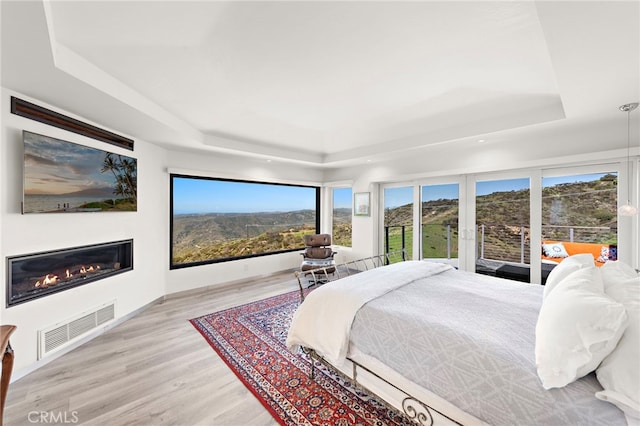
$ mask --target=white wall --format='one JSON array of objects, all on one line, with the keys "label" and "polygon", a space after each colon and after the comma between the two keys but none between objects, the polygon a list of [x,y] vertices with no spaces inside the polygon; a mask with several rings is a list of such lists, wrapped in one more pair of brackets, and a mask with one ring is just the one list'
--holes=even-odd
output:
[{"label": "white wall", "polygon": [[[4,287],[0,293],[0,323],[17,325],[18,329],[10,339],[16,354],[13,377],[20,377],[21,371],[33,369],[43,362],[37,363],[37,330],[66,320],[78,313],[116,299],[116,318],[120,318],[165,295],[165,272],[168,261],[168,188],[166,184],[165,162],[166,154],[164,150],[141,140],[135,140],[135,148],[133,152],[31,120],[10,113],[10,96],[13,95],[67,115],[73,115],[38,100],[2,88],[0,101],[2,106],[2,122],[0,138],[0,181],[1,188],[0,207],[0,258],[0,274],[6,287],[6,257],[29,253],[134,238],[134,270],[28,302],[6,308],[6,292]],[[61,139],[137,158],[138,162],[138,212],[21,214],[23,148],[22,129]],[[119,134],[118,129],[106,129]]]}]

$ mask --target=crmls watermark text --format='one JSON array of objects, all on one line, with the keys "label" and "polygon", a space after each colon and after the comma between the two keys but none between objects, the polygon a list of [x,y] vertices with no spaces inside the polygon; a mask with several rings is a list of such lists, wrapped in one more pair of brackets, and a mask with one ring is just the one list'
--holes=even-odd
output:
[{"label": "crmls watermark text", "polygon": [[61,411],[57,412],[49,411],[30,411],[27,416],[28,421],[29,423],[56,424],[73,424],[78,423],[79,420],[77,411]]}]

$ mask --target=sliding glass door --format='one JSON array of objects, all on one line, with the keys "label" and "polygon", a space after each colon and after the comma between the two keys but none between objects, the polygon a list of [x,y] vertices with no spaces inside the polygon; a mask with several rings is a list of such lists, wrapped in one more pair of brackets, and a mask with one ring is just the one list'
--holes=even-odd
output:
[{"label": "sliding glass door", "polygon": [[422,258],[444,262],[458,266],[459,226],[459,183],[427,185],[421,185],[421,236]]},{"label": "sliding glass door", "polygon": [[530,278],[529,268],[530,260],[530,181],[528,177],[511,179],[476,181],[475,211],[476,215],[476,272],[499,276],[528,282]]},{"label": "sliding glass door", "polygon": [[637,241],[629,232],[634,229],[634,218],[619,218],[617,210],[620,189],[626,191],[625,182],[619,184],[620,164],[608,164],[550,169],[539,169],[445,178],[412,184],[382,186],[384,213],[383,239],[385,250],[405,249],[411,258],[417,258],[446,262],[465,270],[527,282],[544,283],[550,271],[567,256],[589,252],[599,266],[610,260],[630,258],[634,255],[633,241]]},{"label": "sliding glass door", "polygon": [[615,171],[605,173],[557,174],[545,175],[542,180],[542,224],[541,228],[542,244],[542,278],[544,282],[550,270],[567,256],[583,253],[591,253],[597,265],[601,265],[610,260],[617,260],[618,244],[618,228],[617,205],[618,177]]},{"label": "sliding glass door", "polygon": [[405,186],[403,187],[394,187],[384,188],[384,227],[383,231],[385,252],[399,251],[403,249],[407,252],[407,259],[411,259],[413,255],[413,234],[414,230],[413,221],[414,216],[413,211],[414,206],[413,197],[414,190],[412,186]]}]

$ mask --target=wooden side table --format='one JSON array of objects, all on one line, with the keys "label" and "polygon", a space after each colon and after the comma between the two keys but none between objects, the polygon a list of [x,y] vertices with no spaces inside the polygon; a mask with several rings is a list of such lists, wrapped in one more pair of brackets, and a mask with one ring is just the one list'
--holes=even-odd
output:
[{"label": "wooden side table", "polygon": [[13,366],[14,356],[13,351],[10,345],[9,340],[11,334],[15,331],[17,327],[13,325],[0,325],[0,340],[1,346],[0,346],[2,357],[2,370],[0,382],[0,426],[3,424],[3,416],[5,403],[9,384]]}]

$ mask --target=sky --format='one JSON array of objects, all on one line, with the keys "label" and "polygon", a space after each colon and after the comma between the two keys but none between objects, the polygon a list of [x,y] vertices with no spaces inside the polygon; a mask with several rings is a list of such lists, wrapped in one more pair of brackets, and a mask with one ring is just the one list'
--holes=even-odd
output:
[{"label": "sky", "polygon": [[614,175],[618,176],[616,172],[612,172],[608,173],[588,174],[568,176],[552,177],[543,177],[543,187],[553,186],[558,184],[567,183],[586,182],[591,181],[598,180],[602,177],[608,174]]},{"label": "sky", "polygon": [[476,196],[481,196],[490,194],[496,192],[501,192],[516,191],[530,188],[530,183],[529,178],[520,178],[518,179],[510,179],[487,181],[478,181],[476,184]]},{"label": "sky", "polygon": [[431,201],[441,199],[459,199],[459,186],[457,183],[454,184],[426,185],[422,187],[422,195],[421,197],[422,201]]},{"label": "sky", "polygon": [[25,131],[24,136],[24,192],[28,195],[52,195],[67,194],[88,189],[105,188],[113,188],[115,184],[115,178],[111,172],[100,173],[105,154],[105,151]]},{"label": "sky", "polygon": [[390,208],[408,204],[413,202],[413,187],[409,186],[410,187],[384,188],[384,208]]},{"label": "sky", "polygon": [[285,212],[316,208],[316,188],[295,186],[228,181],[202,178],[181,177],[173,176],[173,214],[218,213]]},{"label": "sky", "polygon": [[[292,211],[306,209],[315,209],[315,188],[307,187],[228,181],[202,178],[180,177],[175,176],[173,180],[174,187],[173,196],[174,214],[213,213],[238,213]],[[477,196],[498,192],[524,189],[529,187],[529,178],[487,181],[477,181]],[[457,184],[427,185],[422,187],[422,200],[427,201],[441,199],[458,199],[458,184]],[[413,187],[385,188],[385,209],[413,203]],[[353,197],[352,188],[335,188],[333,192],[334,208],[351,208]],[[567,182],[590,181],[601,178],[604,174],[581,175],[545,178],[544,185],[549,186]]]},{"label": "sky", "polygon": [[[422,192],[421,197],[422,201],[429,201],[441,199],[458,199],[459,185],[457,184],[450,184],[428,185],[422,186]],[[408,204],[413,202],[413,187],[399,187],[397,188],[385,188],[385,208],[391,208]]]},{"label": "sky", "polygon": [[333,208],[352,208],[352,203],[353,197],[352,188],[333,188]]}]

